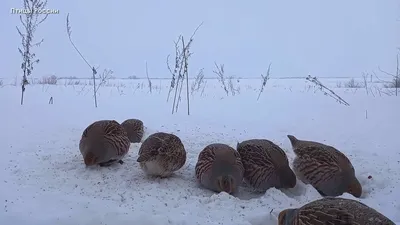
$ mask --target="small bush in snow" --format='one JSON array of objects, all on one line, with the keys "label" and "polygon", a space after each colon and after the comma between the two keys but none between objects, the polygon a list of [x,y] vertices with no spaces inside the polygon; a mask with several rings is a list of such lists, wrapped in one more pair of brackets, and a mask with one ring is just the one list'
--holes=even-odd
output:
[{"label": "small bush in snow", "polygon": [[363,84],[359,82],[358,82],[353,78],[348,81],[349,82],[344,83],[344,87],[349,88],[364,88]]},{"label": "small bush in snow", "polygon": [[40,84],[45,84],[52,85],[56,85],[58,80],[56,76],[54,75],[50,75],[52,76],[46,76],[42,77],[42,79],[37,82]]}]

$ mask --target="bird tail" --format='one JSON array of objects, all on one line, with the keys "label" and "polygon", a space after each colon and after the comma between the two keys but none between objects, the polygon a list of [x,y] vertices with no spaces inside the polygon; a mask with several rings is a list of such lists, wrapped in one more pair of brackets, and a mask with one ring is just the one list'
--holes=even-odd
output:
[{"label": "bird tail", "polygon": [[295,136],[291,135],[287,135],[287,136],[290,141],[293,148],[295,147],[298,141],[298,140]]}]

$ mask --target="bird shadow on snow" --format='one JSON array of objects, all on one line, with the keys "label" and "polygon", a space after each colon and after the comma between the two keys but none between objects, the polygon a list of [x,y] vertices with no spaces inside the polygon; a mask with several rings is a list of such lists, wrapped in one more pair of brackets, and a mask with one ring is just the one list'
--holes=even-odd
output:
[{"label": "bird shadow on snow", "polygon": [[[248,200],[256,198],[260,198],[261,196],[265,195],[266,191],[260,191],[256,190],[243,181],[236,195],[234,196],[242,200]],[[287,196],[287,197],[292,198],[297,200],[309,192],[309,189],[313,189],[310,185],[306,185],[302,182],[298,180],[297,181],[296,185],[294,188],[286,189],[277,189]],[[275,188],[271,188],[269,189],[273,189]],[[316,190],[315,193],[317,193]]]}]

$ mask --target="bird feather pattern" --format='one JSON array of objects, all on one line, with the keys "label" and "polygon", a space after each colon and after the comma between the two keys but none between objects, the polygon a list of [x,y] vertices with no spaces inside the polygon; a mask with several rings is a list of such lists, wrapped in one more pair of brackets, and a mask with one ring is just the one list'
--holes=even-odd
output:
[{"label": "bird feather pattern", "polygon": [[296,178],[294,173],[289,166],[289,161],[284,151],[277,145],[271,141],[264,139],[250,139],[237,144],[237,149],[241,157],[245,170],[244,177],[247,182],[256,189],[265,190],[271,187],[281,188],[294,187],[296,183]]}]

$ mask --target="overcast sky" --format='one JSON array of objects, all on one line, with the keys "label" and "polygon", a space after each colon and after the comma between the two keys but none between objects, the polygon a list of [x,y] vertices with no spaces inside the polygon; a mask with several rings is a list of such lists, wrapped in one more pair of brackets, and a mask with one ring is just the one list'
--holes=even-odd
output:
[{"label": "overcast sky", "polygon": [[[376,70],[378,66],[388,70],[394,70],[397,47],[400,47],[400,4],[398,0],[338,0],[332,1],[310,0],[259,0],[255,1],[231,0],[206,0],[198,1],[176,0],[148,0],[142,1],[124,0],[112,1],[90,0],[49,0],[47,8],[60,10],[59,14],[49,16],[36,33],[36,39],[45,38],[44,42],[36,52],[41,61],[36,67],[32,76],[41,77],[46,75],[86,77],[91,75],[90,69],[80,58],[69,42],[66,30],[66,16],[69,12],[72,29],[72,38],[90,63],[114,70],[117,77],[144,76],[146,60],[151,77],[170,77],[166,64],[166,55],[174,53],[174,41],[182,33],[188,40],[196,27],[203,21],[203,26],[199,29],[192,46],[193,55],[190,62],[190,72],[193,74],[203,67],[206,76],[213,76],[214,62],[225,65],[226,74],[241,77],[258,77],[267,70],[268,64],[272,63],[272,76],[279,77],[312,75],[322,77],[334,76],[343,77],[360,77],[362,72]],[[21,42],[15,27],[19,22],[18,15],[11,14],[10,9],[22,7],[22,0],[1,0],[0,5],[0,55],[0,77],[13,77],[21,75],[20,65],[22,61],[17,49]]]}]

